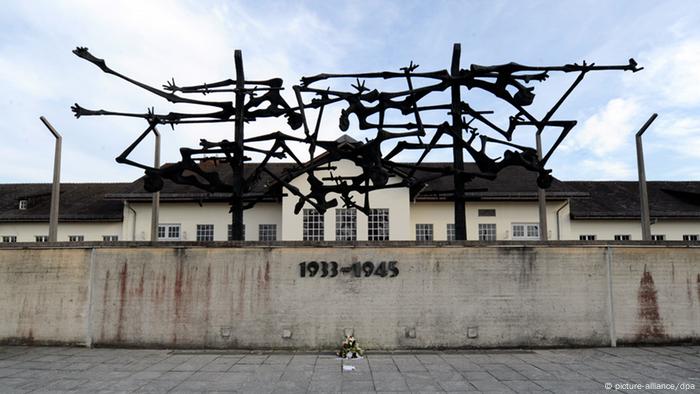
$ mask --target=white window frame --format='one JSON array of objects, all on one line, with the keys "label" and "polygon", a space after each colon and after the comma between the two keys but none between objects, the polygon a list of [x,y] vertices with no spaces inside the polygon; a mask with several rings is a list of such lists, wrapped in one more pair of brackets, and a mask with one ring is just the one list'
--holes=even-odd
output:
[{"label": "white window frame", "polygon": [[[511,223],[512,239],[515,240],[540,240],[539,231],[539,223]],[[523,235],[516,235],[516,227],[522,226]],[[530,231],[534,226],[537,230],[536,236],[529,235]]]},{"label": "white window frame", "polygon": [[614,235],[614,240],[617,241],[626,241],[631,240],[631,235],[627,234],[618,234]]},{"label": "white window frame", "polygon": [[697,234],[684,234],[681,238],[685,241],[698,241],[700,238],[700,236]]},{"label": "white window frame", "polygon": [[22,200],[19,200],[18,209],[21,210],[26,210],[28,207],[28,200],[24,199],[20,199]]},{"label": "white window frame", "polygon": [[214,224],[196,224],[196,241],[201,242],[214,241]]},{"label": "white window frame", "polygon": [[5,243],[13,243],[17,242],[17,236],[15,235],[3,235],[2,238],[2,242]]},{"label": "white window frame", "polygon": [[597,238],[598,237],[594,234],[583,234],[579,235],[579,240],[584,241],[595,241]]},{"label": "white window frame", "polygon": [[259,224],[258,229],[258,237],[259,241],[277,241],[277,224]]},{"label": "white window frame", "polygon": [[[167,241],[180,240],[182,236],[181,224],[175,223],[160,223],[157,230],[158,240]],[[177,228],[177,237],[172,236],[172,231],[170,230]],[[161,227],[163,230],[163,236],[161,236]]]},{"label": "white window frame", "polygon": [[478,223],[478,236],[480,241],[497,241],[497,225],[494,223]]},{"label": "white window frame", "polygon": [[446,224],[446,237],[447,241],[455,241],[456,239],[456,228],[454,223],[450,223]]},{"label": "white window frame", "polygon": [[35,235],[35,242],[41,243],[48,242],[48,235]]},{"label": "white window frame", "polygon": [[338,208],[335,210],[336,224],[336,232],[335,241],[353,241],[357,240],[357,210],[354,208]]},{"label": "white window frame", "polygon": [[118,235],[104,235],[102,236],[103,242],[117,242],[119,239]]},{"label": "white window frame", "polygon": [[665,241],[666,239],[666,235],[664,234],[652,234],[651,236],[651,240],[654,241]]},{"label": "white window frame", "polygon": [[320,213],[315,209],[304,208],[303,211],[302,225],[303,241],[324,241],[324,215]]},{"label": "white window frame", "polygon": [[390,236],[390,218],[389,214],[390,214],[389,208],[375,208],[370,210],[368,217],[368,241],[388,241]]},{"label": "white window frame", "polygon": [[83,242],[84,240],[84,235],[69,235],[68,238],[69,242]]},{"label": "white window frame", "polygon": [[434,228],[432,223],[416,223],[415,228],[416,237],[416,241],[434,241]]}]

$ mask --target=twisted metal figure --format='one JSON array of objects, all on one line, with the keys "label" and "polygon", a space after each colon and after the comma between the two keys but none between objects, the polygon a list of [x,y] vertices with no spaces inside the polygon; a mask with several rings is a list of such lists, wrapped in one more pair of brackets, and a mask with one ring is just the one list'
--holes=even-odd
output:
[{"label": "twisted metal figure", "polygon": [[[172,79],[158,89],[125,76],[107,66],[105,61],[94,56],[85,48],[79,47],[73,52],[102,70],[150,92],[172,103],[192,104],[212,108],[210,112],[157,114],[150,108],[144,114],[85,109],[77,104],[71,107],[76,117],[106,115],[143,118],[149,125],[128,148],[116,158],[117,162],[142,168],[146,172],[145,189],[152,192],[162,189],[164,178],[180,184],[192,185],[209,192],[230,193],[233,239],[242,239],[242,212],[271,193],[271,188],[254,196],[251,192],[265,173],[297,198],[295,214],[308,204],[322,213],[338,204],[337,195],[345,207],[354,208],[368,214],[370,209],[369,193],[376,190],[416,186],[447,175],[453,178],[454,188],[456,239],[465,239],[464,184],[476,178],[494,179],[504,167],[519,166],[538,173],[538,185],[544,189],[552,183],[551,170],[544,168],[554,151],[577,123],[573,120],[554,120],[553,115],[589,71],[622,70],[635,72],[641,70],[632,58],[626,65],[597,66],[585,63],[560,66],[533,67],[514,63],[492,66],[471,65],[467,70],[459,67],[460,47],[455,43],[450,71],[415,72],[419,65],[411,63],[397,72],[379,72],[344,74],[322,74],[301,78],[301,85],[293,87],[297,102],[293,108],[282,97],[283,81],[278,78],[254,81],[244,79],[241,51],[235,51],[236,78],[212,83],[180,87]],[[216,142],[201,139],[199,149],[180,148],[181,160],[173,165],[156,168],[130,160],[127,156],[159,125],[209,123],[235,122],[235,139]],[[545,115],[539,118],[526,109],[535,99],[533,82],[543,83],[553,72],[578,73],[574,82]],[[374,136],[362,144],[353,140],[322,141],[319,136],[325,106],[342,105],[337,128],[347,132],[354,117],[360,130],[375,130]],[[492,111],[475,109],[461,98],[461,88],[482,90],[508,104],[514,111],[505,128],[490,118]],[[534,126],[538,135],[547,128],[559,128],[560,134],[546,153],[512,142],[514,133],[522,126]],[[244,138],[244,123],[259,119],[285,117],[292,131],[303,127],[304,136],[298,137],[278,131],[251,138]],[[365,80],[387,80],[396,78],[405,79],[407,88],[399,91],[368,89]],[[453,165],[441,167],[429,166],[423,163],[428,154],[443,149],[452,149]],[[210,158],[217,158],[227,163],[233,171],[233,179],[223,179],[218,172],[202,169],[201,162]],[[350,91],[334,90],[312,86],[319,82],[350,77],[356,80]],[[332,164],[343,160],[349,161],[362,170],[357,176],[336,176]],[[280,159],[290,157],[294,162],[283,175],[274,173],[266,166],[272,158]],[[211,101],[188,98],[185,94],[212,94],[233,92],[235,101]],[[246,151],[264,154],[263,160],[245,177],[243,170]],[[452,122],[424,123],[421,113],[448,112]],[[308,145],[311,160],[303,163],[290,147],[289,142]],[[451,100],[440,104],[422,104],[433,94],[450,90]],[[419,152],[419,159],[412,163],[399,163],[391,160],[406,151]],[[506,149],[501,158],[493,158],[486,154],[488,144],[498,144]],[[306,174],[309,190],[306,194],[292,184],[294,179]],[[411,121],[385,121],[390,110],[412,117]],[[463,155],[466,151],[474,161],[478,171],[465,171]],[[306,118],[310,111],[316,111],[316,125],[312,132]],[[396,145],[385,155],[381,147],[389,142]],[[256,148],[257,143],[272,143],[269,149]],[[303,94],[314,95],[310,101],[304,102]],[[316,147],[325,151],[315,157]],[[319,171],[330,175],[319,179]],[[420,87],[413,86],[416,80],[423,82]],[[357,194],[364,196],[363,201],[356,201]],[[419,171],[424,178],[416,180]],[[376,115],[379,121],[369,120]]]}]

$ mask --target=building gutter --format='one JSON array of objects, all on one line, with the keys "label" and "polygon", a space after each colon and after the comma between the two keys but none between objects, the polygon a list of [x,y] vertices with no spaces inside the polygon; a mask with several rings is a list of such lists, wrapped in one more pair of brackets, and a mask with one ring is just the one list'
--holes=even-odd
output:
[{"label": "building gutter", "polygon": [[135,240],[136,220],[137,212],[132,208],[127,200],[123,200],[125,208],[127,208],[133,212],[132,229],[132,241],[136,241]]},{"label": "building gutter", "polygon": [[561,234],[560,225],[560,211],[570,204],[568,198],[563,205],[556,211],[556,215],[557,235],[557,240],[561,240],[560,232]]}]

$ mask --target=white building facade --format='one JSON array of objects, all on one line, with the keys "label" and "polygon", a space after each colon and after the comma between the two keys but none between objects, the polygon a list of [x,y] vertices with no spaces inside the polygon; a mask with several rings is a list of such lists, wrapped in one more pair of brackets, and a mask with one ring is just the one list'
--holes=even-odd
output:
[{"label": "white building facade", "polygon": [[[399,188],[374,191],[369,196],[371,210],[368,216],[356,209],[342,207],[342,203],[321,214],[307,204],[297,215],[293,212],[299,198],[282,189],[272,197],[244,211],[245,241],[446,241],[454,239],[454,203],[450,199],[449,178],[438,182],[421,185],[419,189]],[[553,240],[641,240],[638,196],[635,182],[563,182],[555,180],[547,195],[548,239]],[[151,239],[151,195],[141,189],[141,179],[131,184],[62,184],[58,241],[147,241]],[[466,207],[467,239],[475,241],[536,241],[541,237],[534,174],[513,167],[493,181],[478,180],[468,186]],[[225,241],[229,239],[231,218],[225,196],[204,193],[196,189],[167,182],[161,194],[158,235],[159,240],[178,241]],[[700,231],[700,182],[649,182],[652,219],[652,232],[656,240],[697,241]],[[0,242],[42,242],[47,240],[50,184],[0,185]],[[348,161],[341,161],[333,164],[335,174],[351,175],[360,170]],[[304,193],[309,189],[304,176],[299,176],[290,183]],[[364,196],[356,195],[355,201],[363,201]]]}]

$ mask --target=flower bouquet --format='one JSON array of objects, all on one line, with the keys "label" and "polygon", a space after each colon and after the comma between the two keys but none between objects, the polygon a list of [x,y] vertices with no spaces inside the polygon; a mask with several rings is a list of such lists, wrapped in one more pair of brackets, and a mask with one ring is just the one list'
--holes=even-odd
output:
[{"label": "flower bouquet", "polygon": [[342,358],[361,358],[364,353],[363,349],[359,347],[356,339],[351,335],[346,336],[341,345],[340,349],[337,353],[338,356]]}]

